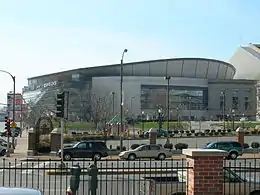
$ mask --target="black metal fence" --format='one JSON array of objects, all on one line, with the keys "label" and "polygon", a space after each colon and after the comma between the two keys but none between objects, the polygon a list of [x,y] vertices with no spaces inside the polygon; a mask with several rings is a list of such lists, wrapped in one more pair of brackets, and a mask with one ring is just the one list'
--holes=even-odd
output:
[{"label": "black metal fence", "polygon": [[[113,160],[97,161],[96,166],[98,169],[97,195],[173,195],[178,192],[184,194],[188,185],[189,177],[186,170],[193,169],[187,163],[185,159],[179,160],[172,159],[163,161],[147,160],[127,161]],[[20,162],[16,160],[4,159],[0,159],[0,186],[9,187],[24,187],[40,189],[44,194],[59,195],[64,195],[71,184],[71,172],[70,168],[79,166],[81,170],[79,188],[77,194],[82,195],[92,195],[89,191],[90,187],[93,187],[89,176],[89,167],[95,163],[89,160],[77,160],[65,162],[51,160],[49,161],[26,161]],[[224,194],[231,195],[248,195],[253,192],[260,195],[260,159],[238,159],[236,160],[224,160]]]},{"label": "black metal fence", "polygon": [[225,195],[260,195],[260,159],[252,158],[251,159],[247,158],[248,159],[240,159],[229,161],[231,160],[225,160],[224,163],[224,184],[223,186]]},{"label": "black metal fence", "polygon": [[128,161],[112,160],[98,161],[95,163],[89,160],[85,160],[65,161],[63,165],[61,161],[56,161],[52,160],[48,161],[27,161],[19,162],[16,160],[1,159],[0,162],[0,186],[9,187],[18,187],[39,188],[44,194],[59,195],[64,195],[70,184],[71,173],[70,168],[76,165],[80,167],[81,171],[79,187],[77,194],[82,195],[92,195],[89,190],[92,186],[90,184],[89,170],[88,169],[91,165],[95,164],[98,169],[98,180],[96,194],[99,195],[164,195],[173,194],[179,192],[185,192],[188,179],[187,170],[192,168],[187,165],[186,160],[168,160],[162,161],[146,160]]}]

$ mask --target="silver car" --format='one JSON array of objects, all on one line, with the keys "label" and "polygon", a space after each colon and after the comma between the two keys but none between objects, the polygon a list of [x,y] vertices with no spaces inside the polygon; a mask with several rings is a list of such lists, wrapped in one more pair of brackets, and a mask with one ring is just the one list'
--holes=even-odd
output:
[{"label": "silver car", "polygon": [[40,190],[28,188],[14,188],[4,187],[0,187],[0,195],[43,195],[43,194]]},{"label": "silver car", "polygon": [[138,158],[154,158],[159,160],[163,160],[172,156],[172,152],[170,149],[162,148],[162,147],[158,145],[153,144],[151,145],[142,145],[138,147],[135,149],[122,152],[118,156],[122,159],[134,160]]}]

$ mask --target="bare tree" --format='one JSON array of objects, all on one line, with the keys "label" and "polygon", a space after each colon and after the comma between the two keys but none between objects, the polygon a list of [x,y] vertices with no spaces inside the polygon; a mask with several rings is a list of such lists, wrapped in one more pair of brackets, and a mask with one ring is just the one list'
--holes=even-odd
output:
[{"label": "bare tree", "polygon": [[102,129],[103,128],[108,120],[110,120],[111,104],[111,99],[109,95],[101,96],[97,96],[96,94],[92,94],[91,97],[91,109],[90,113],[92,121],[94,122],[97,128],[100,124]]}]

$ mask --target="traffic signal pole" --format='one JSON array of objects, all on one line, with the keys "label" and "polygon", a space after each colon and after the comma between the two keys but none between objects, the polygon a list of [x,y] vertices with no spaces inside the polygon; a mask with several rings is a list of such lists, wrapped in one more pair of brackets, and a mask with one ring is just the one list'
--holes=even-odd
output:
[{"label": "traffic signal pole", "polygon": [[65,122],[64,118],[61,118],[61,137],[60,135],[61,139],[61,162],[63,165],[63,160],[64,146],[64,141],[63,143],[64,135],[63,136],[65,127]]}]

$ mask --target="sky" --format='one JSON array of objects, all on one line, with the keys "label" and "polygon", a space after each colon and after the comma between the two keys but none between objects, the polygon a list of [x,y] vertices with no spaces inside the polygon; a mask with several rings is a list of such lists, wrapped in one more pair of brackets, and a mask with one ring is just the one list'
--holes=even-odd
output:
[{"label": "sky", "polygon": [[[27,78],[60,71],[86,67],[119,63],[123,51],[126,47],[128,51],[123,61],[128,62],[180,57],[196,57],[211,58],[228,61],[239,46],[251,43],[260,43],[260,27],[259,23],[260,13],[260,1],[254,0],[249,1],[241,0],[114,0],[46,0],[42,1],[30,0],[0,0],[0,69],[10,72],[17,80],[16,91],[21,93],[23,86],[27,86]],[[13,90],[11,77],[7,74],[0,72],[0,103],[6,103],[6,93]]]}]

